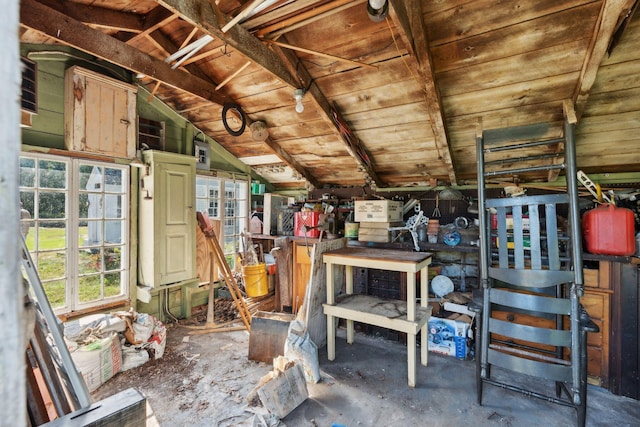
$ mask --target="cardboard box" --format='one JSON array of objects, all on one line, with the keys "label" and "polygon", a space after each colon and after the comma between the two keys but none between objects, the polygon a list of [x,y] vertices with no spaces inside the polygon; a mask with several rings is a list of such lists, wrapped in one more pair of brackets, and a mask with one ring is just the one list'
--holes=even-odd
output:
[{"label": "cardboard box", "polygon": [[354,208],[355,218],[355,222],[394,222],[403,220],[403,204],[401,201],[381,200],[356,200]]},{"label": "cardboard box", "polygon": [[455,315],[455,319],[431,317],[428,323],[428,350],[437,353],[452,356],[461,359],[465,359],[467,355],[467,338],[471,322],[470,318],[465,315]]},{"label": "cardboard box", "polygon": [[401,222],[359,222],[358,239],[359,241],[370,242],[381,242],[386,243],[391,242],[391,234],[389,230],[390,227],[398,227],[405,224]]}]

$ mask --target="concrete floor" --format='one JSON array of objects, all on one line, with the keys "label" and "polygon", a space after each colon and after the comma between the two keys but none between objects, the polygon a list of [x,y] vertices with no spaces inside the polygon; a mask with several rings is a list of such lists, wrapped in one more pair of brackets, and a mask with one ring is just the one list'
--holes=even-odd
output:
[{"label": "concrete floor", "polygon": [[[320,349],[319,356],[322,380],[317,384],[308,384],[309,398],[282,420],[279,427],[317,426],[328,427],[333,425],[378,427],[413,426],[575,426],[575,410],[486,385],[483,406],[476,404],[475,381],[475,362],[429,353],[428,367],[418,366],[416,388],[407,387],[406,347],[397,342],[357,333],[354,345],[346,345],[344,330],[339,328],[335,361],[328,362],[325,348]],[[165,357],[117,375],[93,394],[94,401],[129,387],[135,387],[148,398],[149,426],[251,426],[255,418],[246,403],[246,397],[262,376],[272,368],[266,364],[249,361],[247,357],[249,336],[246,331],[191,335],[184,326],[169,329]],[[640,401],[616,396],[601,388],[589,386],[588,395],[587,426],[640,426]]]}]

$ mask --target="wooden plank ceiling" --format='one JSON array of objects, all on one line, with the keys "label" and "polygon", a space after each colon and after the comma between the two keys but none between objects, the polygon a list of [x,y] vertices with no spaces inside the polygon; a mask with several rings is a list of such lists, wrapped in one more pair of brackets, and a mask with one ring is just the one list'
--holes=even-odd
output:
[{"label": "wooden plank ceiling", "polygon": [[[69,0],[21,0],[21,40],[26,43],[64,43],[135,72],[141,84],[279,189],[340,186],[400,187],[473,184],[476,179],[475,131],[479,120],[486,129],[548,122],[551,136],[561,136],[564,101],[574,106],[577,118],[577,165],[587,173],[640,172],[640,43],[640,25],[631,19],[637,0],[571,1],[540,0],[502,1],[497,0],[407,1],[387,0],[388,16],[369,17],[367,0]],[[246,129],[235,137],[223,126],[223,106],[236,104],[246,116]],[[505,177],[508,182],[543,181],[556,178],[545,174]],[[237,135],[242,121],[229,107],[226,116],[229,129]],[[254,122],[264,122],[269,133],[265,140],[252,132]],[[190,56],[180,55],[172,62],[166,59],[198,45],[204,45]],[[295,89],[301,89],[303,111],[296,112]]]}]

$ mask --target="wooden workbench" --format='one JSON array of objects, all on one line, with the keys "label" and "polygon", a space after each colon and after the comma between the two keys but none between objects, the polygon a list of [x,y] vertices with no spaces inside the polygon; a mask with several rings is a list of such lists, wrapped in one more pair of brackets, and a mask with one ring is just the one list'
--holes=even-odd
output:
[{"label": "wooden workbench", "polygon": [[[327,301],[324,305],[324,312],[327,317],[327,344],[328,360],[335,360],[335,341],[336,319],[342,318],[347,320],[347,343],[352,344],[354,340],[354,321],[391,329],[407,333],[408,386],[415,387],[416,381],[416,333],[421,332],[421,364],[427,366],[427,324],[431,314],[431,308],[427,303],[428,266],[431,262],[431,254],[424,252],[413,252],[396,250],[352,247],[348,247],[323,253],[323,261],[326,265]],[[353,294],[353,267],[373,268],[407,273],[407,301],[384,299],[372,296]],[[345,266],[346,295],[336,298],[334,280],[339,266]],[[416,302],[416,275],[420,271],[420,306]]]}]

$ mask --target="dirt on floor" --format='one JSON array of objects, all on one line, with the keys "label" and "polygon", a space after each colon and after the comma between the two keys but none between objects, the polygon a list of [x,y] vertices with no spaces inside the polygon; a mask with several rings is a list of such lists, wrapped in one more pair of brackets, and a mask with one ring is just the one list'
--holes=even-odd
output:
[{"label": "dirt on floor", "polygon": [[[212,333],[209,329],[204,329],[200,318],[167,325],[167,340],[163,358],[150,361],[138,367],[120,372],[92,393],[92,401],[97,401],[131,387],[135,388],[147,398],[149,421],[147,425],[176,426],[236,426],[252,421],[253,413],[248,411],[246,397],[262,377],[270,371],[272,367],[260,362],[249,361],[247,355],[249,333],[245,330]],[[242,322],[230,326],[240,329]]]},{"label": "dirt on floor", "polygon": [[[167,325],[167,342],[163,357],[118,374],[91,394],[94,402],[132,387],[147,397],[148,426],[222,427],[235,426],[295,427],[340,425],[352,427],[459,426],[523,427],[544,425],[555,426],[576,426],[576,417],[573,409],[488,386],[484,392],[483,405],[477,403],[475,380],[475,361],[430,353],[427,367],[418,365],[416,388],[407,386],[407,347],[400,342],[358,333],[352,346],[345,342],[345,331],[338,328],[335,361],[328,361],[325,347],[318,350],[321,382],[307,385],[309,397],[282,420],[269,418],[263,408],[249,406],[246,399],[262,378],[272,370],[271,364],[248,360],[250,334],[245,329],[215,333],[200,329],[205,320],[201,316],[191,321]],[[637,401],[612,394],[600,387],[589,387],[587,426],[640,426],[640,406]],[[532,381],[531,387],[539,385]]]}]

